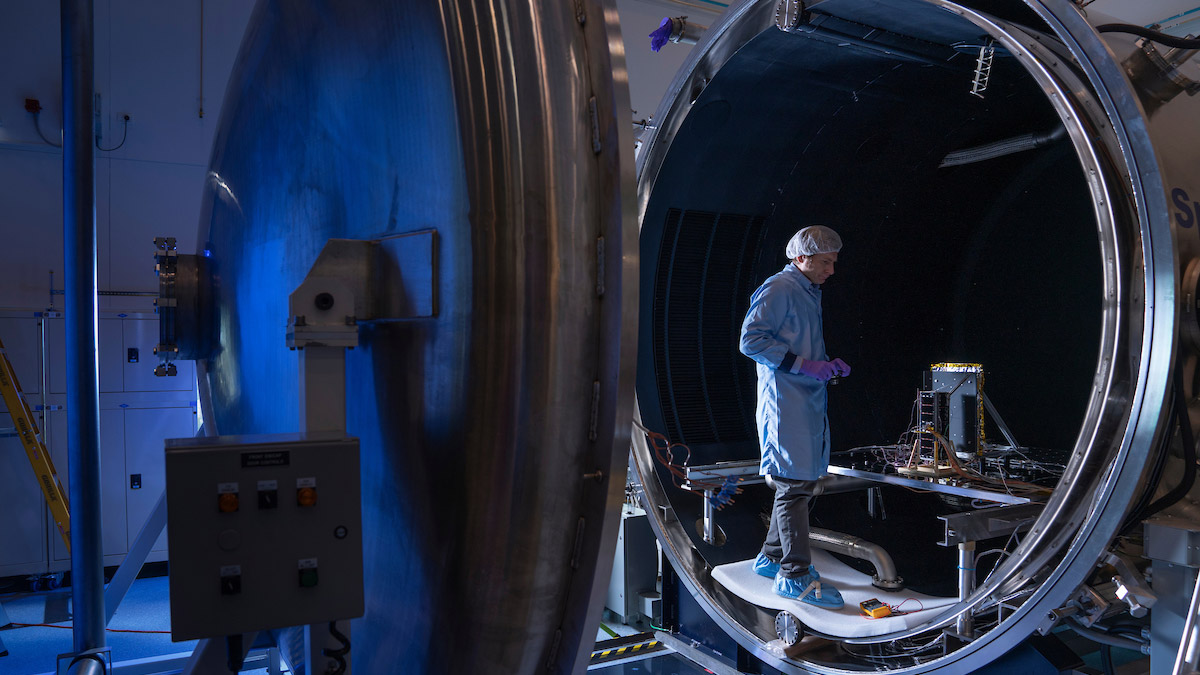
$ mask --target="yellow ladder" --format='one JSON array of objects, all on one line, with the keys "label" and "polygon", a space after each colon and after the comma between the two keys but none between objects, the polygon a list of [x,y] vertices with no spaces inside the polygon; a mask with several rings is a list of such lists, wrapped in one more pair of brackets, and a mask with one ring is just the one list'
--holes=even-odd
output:
[{"label": "yellow ladder", "polygon": [[69,506],[51,459],[41,438],[29,407],[25,400],[15,373],[2,341],[0,341],[0,392],[13,420],[16,433],[20,438],[28,459],[68,551],[70,551],[70,525]]}]

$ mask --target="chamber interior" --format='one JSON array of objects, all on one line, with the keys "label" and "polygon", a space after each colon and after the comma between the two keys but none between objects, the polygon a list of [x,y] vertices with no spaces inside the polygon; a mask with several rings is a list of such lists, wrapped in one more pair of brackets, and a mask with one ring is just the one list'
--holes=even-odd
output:
[{"label": "chamber interior", "polygon": [[[754,364],[737,350],[739,327],[755,287],[786,264],[785,243],[798,228],[815,223],[834,227],[845,241],[834,275],[823,289],[827,351],[852,365],[854,373],[829,390],[829,415],[834,463],[870,462],[870,453],[852,449],[893,444],[912,424],[913,403],[931,363],[952,361],[983,364],[986,393],[1031,460],[1062,466],[1073,452],[1095,378],[1102,326],[1103,268],[1096,216],[1081,162],[1046,94],[1019,62],[975,25],[929,6],[908,18],[871,16],[872,3],[826,2],[813,24],[791,34],[771,27],[747,43],[707,82],[695,81],[690,111],[672,139],[646,203],[641,233],[642,277],[638,394],[643,423],[688,448],[692,466],[757,458]],[[934,516],[971,507],[970,501],[885,487],[882,516],[860,493],[821,496],[813,510],[814,524],[873,540],[887,548],[914,589],[954,595],[954,550],[937,547],[941,524]],[[752,557],[762,541],[771,493],[762,486],[748,489],[715,517],[726,543],[710,546],[690,527],[695,547],[711,565]],[[701,518],[702,500],[694,493],[667,487],[672,504],[685,524]],[[984,429],[988,442],[1009,445],[991,421]],[[666,468],[657,467],[664,486],[674,484]],[[988,73],[978,64],[992,45]],[[985,89],[971,91],[983,74]]]}]

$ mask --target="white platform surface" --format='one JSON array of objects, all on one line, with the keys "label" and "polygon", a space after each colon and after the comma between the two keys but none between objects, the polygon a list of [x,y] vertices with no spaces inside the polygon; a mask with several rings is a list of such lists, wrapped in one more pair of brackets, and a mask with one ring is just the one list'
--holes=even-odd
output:
[{"label": "white platform surface", "polygon": [[[910,591],[890,592],[872,586],[870,577],[855,570],[825,551],[812,549],[813,565],[817,568],[822,580],[831,584],[841,592],[845,603],[840,610],[823,609],[774,594],[773,581],[752,571],[752,559],[718,566],[712,572],[713,578],[731,592],[756,605],[770,609],[789,611],[805,625],[824,634],[840,637],[869,637],[894,632],[917,626],[933,617],[946,607],[957,603],[957,598],[934,597]],[[875,598],[898,609],[902,613],[878,619],[864,618],[859,609],[859,602]]]}]

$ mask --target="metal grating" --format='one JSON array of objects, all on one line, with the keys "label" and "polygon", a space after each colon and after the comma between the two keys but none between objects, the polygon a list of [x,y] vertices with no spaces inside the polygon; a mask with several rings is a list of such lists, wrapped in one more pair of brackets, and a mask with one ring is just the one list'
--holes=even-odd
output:
[{"label": "metal grating", "polygon": [[667,215],[657,268],[653,313],[654,358],[661,406],[671,440],[692,444],[752,440],[755,436],[753,419],[755,390],[753,363],[738,352],[739,331],[754,285],[753,264],[764,229],[762,217],[671,209]]}]

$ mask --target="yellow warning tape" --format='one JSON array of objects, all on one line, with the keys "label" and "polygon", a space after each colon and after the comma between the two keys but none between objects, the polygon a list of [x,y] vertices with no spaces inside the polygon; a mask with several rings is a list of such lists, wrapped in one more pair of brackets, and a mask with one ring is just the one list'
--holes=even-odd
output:
[{"label": "yellow warning tape", "polygon": [[651,649],[658,646],[660,642],[656,640],[618,648],[605,650],[598,652],[593,652],[591,656],[592,660],[609,658],[611,656],[621,656],[627,653],[634,653],[643,649]]}]

